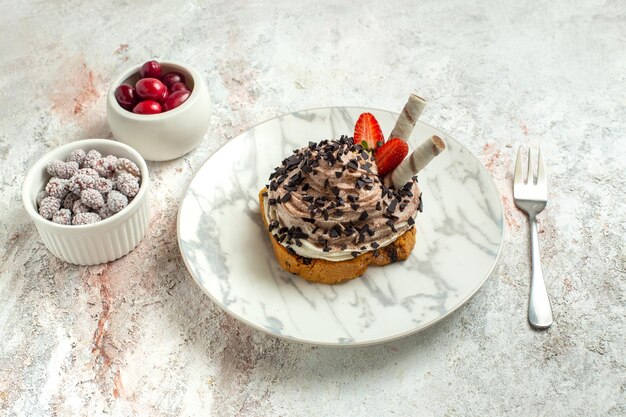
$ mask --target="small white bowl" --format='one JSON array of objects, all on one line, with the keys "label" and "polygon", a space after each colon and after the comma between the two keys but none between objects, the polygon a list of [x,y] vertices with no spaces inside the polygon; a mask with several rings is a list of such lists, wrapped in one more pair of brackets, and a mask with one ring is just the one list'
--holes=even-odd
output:
[{"label": "small white bowl", "polygon": [[133,147],[147,160],[156,161],[163,161],[177,158],[189,152],[196,147],[205,135],[210,121],[211,109],[211,101],[206,84],[198,71],[189,66],[170,61],[159,61],[163,72],[178,71],[184,75],[187,84],[191,90],[189,98],[180,106],[172,110],[158,114],[150,115],[136,114],[124,109],[118,104],[114,94],[117,87],[125,83],[133,86],[140,79],[139,72],[141,65],[130,68],[117,77],[110,86],[107,98],[107,114],[109,127],[116,139]]},{"label": "small white bowl", "polygon": [[[35,225],[43,242],[52,254],[69,263],[80,265],[95,265],[115,260],[127,254],[137,246],[143,238],[149,224],[149,175],[146,163],[139,153],[127,145],[112,140],[102,139],[87,139],[73,142],[59,147],[40,158],[29,171],[23,184],[22,197],[25,208]],[[115,215],[93,224],[85,225],[61,225],[45,219],[38,212],[36,202],[37,194],[44,189],[50,176],[46,171],[48,163],[53,160],[64,160],[74,149],[97,150],[104,155],[111,155],[127,158],[137,164],[141,171],[141,185],[138,193],[128,206]]]}]

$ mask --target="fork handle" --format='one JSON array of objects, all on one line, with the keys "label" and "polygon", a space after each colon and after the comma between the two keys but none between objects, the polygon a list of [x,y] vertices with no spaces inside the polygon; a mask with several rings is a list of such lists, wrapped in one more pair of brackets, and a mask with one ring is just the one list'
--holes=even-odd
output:
[{"label": "fork handle", "polygon": [[529,216],[531,249],[531,263],[532,267],[530,295],[529,299],[528,316],[529,322],[534,328],[541,329],[547,329],[553,322],[553,317],[551,305],[546,288],[543,276],[540,259],[538,235],[536,220],[535,216]]}]

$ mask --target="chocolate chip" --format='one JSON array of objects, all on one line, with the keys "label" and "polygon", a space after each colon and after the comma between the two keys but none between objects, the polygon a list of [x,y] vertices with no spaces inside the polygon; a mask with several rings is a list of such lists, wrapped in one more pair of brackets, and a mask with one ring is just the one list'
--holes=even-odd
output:
[{"label": "chocolate chip", "polygon": [[269,198],[268,201],[268,205],[275,205],[277,202],[276,198]]},{"label": "chocolate chip", "polygon": [[352,195],[348,195],[348,197],[347,197],[350,202],[354,202],[358,200],[358,196]]},{"label": "chocolate chip", "polygon": [[364,213],[363,211],[359,217],[359,221],[363,221],[367,219],[368,218],[368,214],[365,210]]},{"label": "chocolate chip", "polygon": [[290,200],[292,195],[291,192],[287,192],[286,195],[285,193],[281,199],[281,203],[285,203],[289,201]]},{"label": "chocolate chip", "polygon": [[371,246],[373,249],[377,249],[381,246],[376,242],[372,242]]},{"label": "chocolate chip", "polygon": [[329,252],[331,250],[329,246],[324,246],[323,248],[323,252]]},{"label": "chocolate chip", "polygon": [[302,220],[305,222],[310,223],[314,223],[315,221],[316,220],[312,218],[302,217]]},{"label": "chocolate chip", "polygon": [[382,209],[380,200],[379,202],[376,203],[376,210],[380,211]]},{"label": "chocolate chip", "polygon": [[344,171],[335,171],[335,174],[336,178],[340,178],[342,176],[343,172]]},{"label": "chocolate chip", "polygon": [[393,222],[390,218],[386,223],[391,229],[394,233],[398,231],[396,230]]},{"label": "chocolate chip", "polygon": [[391,245],[389,252],[390,261],[393,263],[397,261],[398,259],[397,252],[397,248],[396,250],[395,246]]},{"label": "chocolate chip", "polygon": [[337,196],[339,195],[340,191],[338,187],[336,186],[334,186],[331,190],[334,195]]},{"label": "chocolate chip", "polygon": [[387,208],[387,211],[391,213],[393,213],[395,210],[398,203],[397,199],[393,199],[389,204]]},{"label": "chocolate chip", "polygon": [[408,218],[407,222],[409,226],[413,226],[415,223],[415,219],[414,221],[413,217],[409,217],[409,220]]},{"label": "chocolate chip", "polygon": [[311,258],[303,257],[302,259],[302,263],[306,265],[310,265],[312,263],[312,259]]},{"label": "chocolate chip", "polygon": [[359,253],[355,251],[351,252],[352,257],[355,258],[360,255],[359,254]]}]

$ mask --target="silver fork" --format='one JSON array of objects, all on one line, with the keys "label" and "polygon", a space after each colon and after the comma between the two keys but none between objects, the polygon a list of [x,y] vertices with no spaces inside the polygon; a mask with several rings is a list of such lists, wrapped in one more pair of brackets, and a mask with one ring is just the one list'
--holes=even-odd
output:
[{"label": "silver fork", "polygon": [[538,157],[536,178],[533,174],[531,149],[528,150],[528,163],[527,178],[525,182],[522,170],[522,147],[518,151],[515,168],[513,193],[516,206],[528,214],[530,227],[531,265],[532,265],[531,282],[528,310],[528,319],[531,325],[538,329],[547,329],[553,322],[553,318],[551,305],[545,285],[540,260],[539,246],[536,219],[536,215],[545,208],[547,201],[547,181],[544,164],[540,148]]}]

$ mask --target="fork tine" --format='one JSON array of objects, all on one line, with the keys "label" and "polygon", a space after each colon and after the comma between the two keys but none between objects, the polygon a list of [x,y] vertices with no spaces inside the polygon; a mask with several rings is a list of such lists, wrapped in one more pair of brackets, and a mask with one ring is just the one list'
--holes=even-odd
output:
[{"label": "fork tine", "polygon": [[534,175],[532,161],[532,156],[533,152],[532,151],[532,147],[529,146],[528,151],[528,159],[527,176],[527,180],[524,182],[527,184],[534,184]]},{"label": "fork tine", "polygon": [[537,185],[543,186],[547,185],[546,173],[545,172],[545,167],[542,155],[542,150],[540,146],[539,148],[538,162],[537,173]]},{"label": "fork tine", "polygon": [[515,166],[514,177],[514,186],[522,185],[523,183],[522,162],[522,147],[521,145],[518,149],[517,157]]}]

